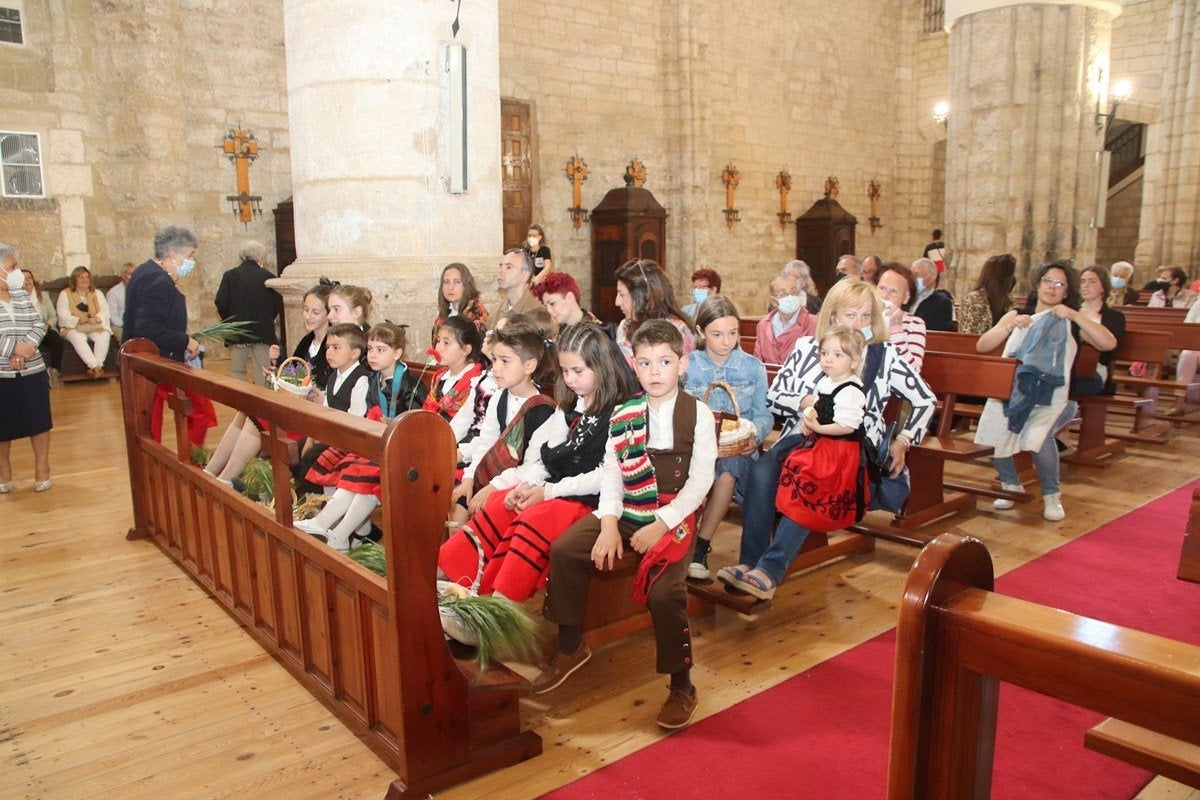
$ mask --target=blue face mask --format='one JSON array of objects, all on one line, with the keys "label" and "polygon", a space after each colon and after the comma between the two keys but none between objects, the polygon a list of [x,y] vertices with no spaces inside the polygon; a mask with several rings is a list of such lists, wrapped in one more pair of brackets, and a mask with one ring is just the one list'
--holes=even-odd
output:
[{"label": "blue face mask", "polygon": [[1122,289],[1126,287],[1127,283],[1124,278],[1116,277],[1115,276],[1111,278],[1111,282],[1112,288],[1117,289]]},{"label": "blue face mask", "polygon": [[184,259],[177,271],[177,278],[183,278],[192,273],[195,267],[195,263],[194,259]]},{"label": "blue face mask", "polygon": [[870,324],[859,329],[864,338],[867,342],[871,341],[873,334],[872,327]]},{"label": "blue face mask", "polygon": [[702,303],[708,298],[709,290],[701,288],[693,288],[692,295],[693,299],[697,304]]},{"label": "blue face mask", "polygon": [[925,289],[925,284],[923,278],[918,276],[916,279],[916,286],[918,294],[923,293]]}]

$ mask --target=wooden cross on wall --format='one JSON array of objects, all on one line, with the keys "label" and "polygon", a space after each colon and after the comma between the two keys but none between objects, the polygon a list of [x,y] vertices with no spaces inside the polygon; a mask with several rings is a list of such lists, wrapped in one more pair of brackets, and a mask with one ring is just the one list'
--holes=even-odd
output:
[{"label": "wooden cross on wall", "polygon": [[635,188],[639,188],[643,186],[648,174],[642,161],[634,159],[627,167],[626,174],[630,179],[629,183]]},{"label": "wooden cross on wall", "polygon": [[227,195],[227,199],[233,206],[239,220],[246,224],[252,221],[254,214],[261,215],[261,196],[250,195],[250,188],[248,166],[259,156],[259,145],[253,133],[240,128],[228,130],[223,142],[223,150],[227,157],[235,164],[238,195]]},{"label": "wooden cross on wall", "polygon": [[571,215],[574,228],[579,228],[588,213],[581,207],[582,193],[582,184],[587,178],[589,170],[586,163],[579,155],[574,155],[567,163],[566,172],[573,185],[573,206],[568,209]]}]

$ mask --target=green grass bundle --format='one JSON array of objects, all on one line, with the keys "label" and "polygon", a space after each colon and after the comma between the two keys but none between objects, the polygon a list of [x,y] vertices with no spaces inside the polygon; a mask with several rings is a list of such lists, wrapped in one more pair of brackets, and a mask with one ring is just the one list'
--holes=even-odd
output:
[{"label": "green grass bundle", "polygon": [[239,476],[244,486],[243,493],[252,500],[270,503],[274,498],[274,477],[272,465],[268,460],[261,458],[255,458],[248,463]]},{"label": "green grass bundle", "polygon": [[490,660],[498,654],[504,654],[522,658],[531,656],[536,651],[536,639],[533,621],[521,606],[506,599],[492,596],[460,596],[456,594],[444,593],[439,595],[438,602],[440,607],[454,613],[459,619],[477,638],[476,659],[485,670]]},{"label": "green grass bundle", "polygon": [[212,450],[201,446],[194,446],[190,452],[189,460],[193,464],[200,467],[205,467],[211,458],[212,454]]},{"label": "green grass bundle", "polygon": [[239,342],[249,337],[253,323],[249,321],[233,321],[223,320],[219,322],[196,331],[191,332],[191,337],[198,340],[203,339],[211,340],[229,344]]},{"label": "green grass bundle", "polygon": [[376,543],[370,541],[366,541],[358,546],[351,549],[348,554],[350,559],[380,575],[387,577],[385,549]]}]

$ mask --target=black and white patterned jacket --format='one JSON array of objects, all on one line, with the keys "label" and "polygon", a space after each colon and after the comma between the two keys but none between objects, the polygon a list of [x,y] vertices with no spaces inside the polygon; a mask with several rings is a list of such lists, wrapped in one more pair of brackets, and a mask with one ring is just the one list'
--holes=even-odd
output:
[{"label": "black and white patterned jacket", "polygon": [[[936,404],[935,397],[926,383],[899,355],[891,341],[869,346],[883,348],[882,360],[874,380],[864,387],[867,399],[865,425],[867,438],[875,445],[879,444],[885,432],[884,409],[890,396],[896,395],[909,401],[914,409],[901,432],[908,435],[914,444],[918,443],[931,422]],[[817,383],[823,375],[816,339],[809,337],[798,340],[768,391],[767,400],[770,411],[786,420],[780,438],[791,433],[799,420],[800,402],[805,397],[815,395]]]}]

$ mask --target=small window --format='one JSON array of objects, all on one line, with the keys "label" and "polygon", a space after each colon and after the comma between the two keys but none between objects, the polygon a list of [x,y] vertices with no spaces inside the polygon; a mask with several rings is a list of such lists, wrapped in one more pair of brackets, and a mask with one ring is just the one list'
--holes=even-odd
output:
[{"label": "small window", "polygon": [[0,6],[0,42],[19,45],[24,44],[21,14],[20,8],[6,6]]},{"label": "small window", "polygon": [[2,175],[3,197],[43,197],[44,193],[39,138],[36,133],[0,132],[0,171]]}]

